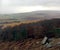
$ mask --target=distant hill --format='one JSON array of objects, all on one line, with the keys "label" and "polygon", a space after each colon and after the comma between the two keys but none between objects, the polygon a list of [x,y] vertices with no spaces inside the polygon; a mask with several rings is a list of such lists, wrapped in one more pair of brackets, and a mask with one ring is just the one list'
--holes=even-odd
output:
[{"label": "distant hill", "polygon": [[18,19],[19,21],[32,20],[36,20],[40,19],[41,20],[54,18],[60,18],[60,11],[32,11],[34,12],[22,13],[10,14],[0,14],[0,19]]}]

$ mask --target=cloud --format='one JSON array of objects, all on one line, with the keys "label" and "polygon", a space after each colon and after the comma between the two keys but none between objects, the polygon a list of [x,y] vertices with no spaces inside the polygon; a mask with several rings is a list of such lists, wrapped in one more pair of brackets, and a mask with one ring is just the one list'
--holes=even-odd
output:
[{"label": "cloud", "polygon": [[60,0],[0,0],[0,14],[11,13],[17,13],[26,12],[40,10],[60,10]]},{"label": "cloud", "polygon": [[50,6],[52,7],[39,6],[41,5],[37,6],[22,6],[18,7],[20,6],[13,7],[9,7],[3,8],[4,7],[0,8],[0,14],[4,14],[17,13],[22,13],[35,11],[46,10],[60,10],[60,6],[59,8],[55,7]]},{"label": "cloud", "polygon": [[41,5],[46,6],[60,6],[60,0],[42,0],[42,1]]},{"label": "cloud", "polygon": [[28,6],[37,5],[50,6],[58,6],[59,5],[60,7],[60,0],[2,0],[2,5],[6,6],[4,5],[13,6]]}]

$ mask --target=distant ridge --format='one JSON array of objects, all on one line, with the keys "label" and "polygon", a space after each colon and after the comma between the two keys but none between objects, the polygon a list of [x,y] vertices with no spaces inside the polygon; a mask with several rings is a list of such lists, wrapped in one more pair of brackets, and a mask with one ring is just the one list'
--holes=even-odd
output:
[{"label": "distant ridge", "polygon": [[20,13],[10,14],[0,14],[0,19],[16,19],[21,21],[28,20],[39,20],[40,19],[41,20],[54,18],[60,18],[60,11],[55,10],[57,11],[52,10],[54,11],[50,10],[51,11],[47,10],[44,10],[46,11],[36,11],[24,13]]}]

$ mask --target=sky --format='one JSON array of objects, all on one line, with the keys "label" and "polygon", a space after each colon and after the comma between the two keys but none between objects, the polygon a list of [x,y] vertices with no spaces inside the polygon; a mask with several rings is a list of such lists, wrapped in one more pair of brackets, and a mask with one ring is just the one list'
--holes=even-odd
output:
[{"label": "sky", "polygon": [[34,11],[47,10],[60,10],[60,0],[0,0],[0,14],[4,14],[17,13],[21,13]]}]

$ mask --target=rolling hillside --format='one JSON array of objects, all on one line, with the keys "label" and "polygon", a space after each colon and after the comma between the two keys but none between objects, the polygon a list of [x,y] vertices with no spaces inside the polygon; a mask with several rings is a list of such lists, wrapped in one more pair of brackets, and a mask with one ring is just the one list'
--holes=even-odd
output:
[{"label": "rolling hillside", "polygon": [[32,11],[34,12],[22,13],[10,14],[0,14],[0,19],[8,19],[6,20],[11,19],[15,19],[19,21],[32,20],[39,20],[40,19],[41,20],[54,18],[60,18],[60,11]]}]

